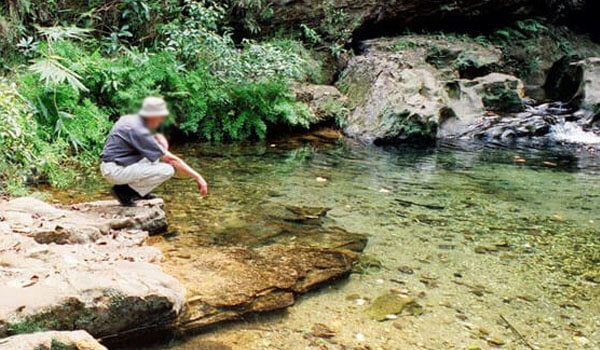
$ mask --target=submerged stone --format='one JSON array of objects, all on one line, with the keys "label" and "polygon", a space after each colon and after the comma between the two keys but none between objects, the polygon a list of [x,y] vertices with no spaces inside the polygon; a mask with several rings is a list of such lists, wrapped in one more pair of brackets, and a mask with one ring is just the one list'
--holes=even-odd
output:
[{"label": "submerged stone", "polygon": [[362,274],[381,269],[383,266],[380,260],[369,255],[361,254],[358,259],[358,261],[355,265],[353,269],[354,272]]},{"label": "submerged stone", "polygon": [[330,327],[322,323],[315,323],[312,328],[312,335],[316,337],[323,338],[332,338],[338,333]]},{"label": "submerged stone", "polygon": [[395,315],[400,314],[405,310],[409,310],[414,314],[420,313],[421,306],[412,298],[402,295],[391,293],[387,293],[375,299],[371,305],[367,308],[366,312],[368,316],[377,321],[382,321],[387,320],[389,315]]},{"label": "submerged stone", "polygon": [[225,320],[236,319],[248,313],[261,312],[284,308],[294,304],[296,294],[305,292],[323,283],[347,275],[351,270],[356,254],[344,250],[324,249],[312,247],[289,247],[278,245],[272,245],[255,249],[224,247],[201,247],[193,250],[191,259],[184,261],[176,266],[176,270],[168,271],[184,283],[188,289],[188,312],[180,318],[178,323],[182,330],[200,329]]},{"label": "submerged stone", "polygon": [[226,225],[212,234],[214,238],[213,244],[226,246],[239,245],[241,241],[247,246],[252,248],[275,244],[312,246],[326,248],[346,249],[358,252],[362,251],[366,246],[368,239],[366,234],[350,232],[336,225],[336,221],[326,216],[330,208],[315,207],[283,206],[269,205],[263,207],[261,211],[253,217],[238,221],[230,225]]}]

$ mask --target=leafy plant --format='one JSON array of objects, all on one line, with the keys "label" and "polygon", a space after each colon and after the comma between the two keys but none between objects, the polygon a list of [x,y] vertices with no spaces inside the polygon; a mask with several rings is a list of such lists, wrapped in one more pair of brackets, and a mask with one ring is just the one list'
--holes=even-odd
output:
[{"label": "leafy plant", "polygon": [[73,27],[38,27],[39,34],[46,38],[47,42],[45,49],[41,51],[41,57],[32,64],[29,69],[34,72],[40,75],[40,80],[48,85],[57,85],[66,82],[74,88],[80,90],[86,91],[87,89],[80,81],[80,76],[68,68],[64,66],[61,62],[64,58],[55,54],[54,43],[61,40],[74,39],[80,40],[84,39],[89,30]]},{"label": "leafy plant", "polygon": [[261,23],[269,20],[273,15],[273,10],[267,0],[233,0],[231,3],[231,8],[233,12],[237,12],[242,14],[244,27],[252,34],[259,34],[262,30]]},{"label": "leafy plant", "polygon": [[342,9],[336,7],[332,0],[327,0],[323,2],[321,9],[323,17],[318,27],[312,28],[305,24],[301,24],[300,28],[303,36],[308,43],[312,45],[318,45],[319,48],[327,48],[332,56],[337,57],[346,52],[346,46],[352,42],[352,34],[360,22]]}]

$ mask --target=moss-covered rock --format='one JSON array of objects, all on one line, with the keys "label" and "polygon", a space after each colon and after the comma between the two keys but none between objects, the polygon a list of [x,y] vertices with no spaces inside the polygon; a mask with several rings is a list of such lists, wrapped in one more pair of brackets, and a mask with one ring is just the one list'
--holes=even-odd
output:
[{"label": "moss-covered rock", "polygon": [[316,125],[325,123],[330,124],[338,123],[347,114],[348,110],[346,106],[346,99],[335,86],[327,85],[305,84],[295,84],[291,87],[295,93],[298,100],[306,104],[315,117],[311,124]]},{"label": "moss-covered rock", "polygon": [[392,315],[397,315],[402,313],[403,311],[408,310],[415,314],[421,313],[421,306],[412,298],[404,295],[400,295],[392,293],[387,293],[376,298],[371,305],[367,308],[366,312],[368,316],[377,321],[383,321],[387,319]]},{"label": "moss-covered rock", "polygon": [[483,116],[486,111],[498,111],[513,112],[522,109],[523,84],[519,79],[507,75],[491,73],[501,65],[502,55],[497,49],[455,37],[448,39],[412,35],[394,38],[378,39],[366,42],[364,53],[351,59],[338,83],[338,88],[347,95],[350,112],[344,122],[344,132],[349,136],[357,138],[369,143],[429,142],[441,137],[455,135],[475,119]]}]

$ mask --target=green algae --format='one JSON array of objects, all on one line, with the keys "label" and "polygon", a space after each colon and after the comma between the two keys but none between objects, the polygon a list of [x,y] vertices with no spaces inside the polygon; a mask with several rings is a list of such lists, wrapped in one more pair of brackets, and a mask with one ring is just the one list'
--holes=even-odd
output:
[{"label": "green algae", "polygon": [[51,343],[51,347],[48,349],[48,347],[41,345],[35,348],[34,350],[76,350],[78,349],[78,347],[74,345],[67,345],[55,339],[53,339]]},{"label": "green algae", "polygon": [[407,296],[394,294],[395,293],[388,293],[377,297],[365,311],[368,316],[374,320],[379,321],[383,321],[387,319],[392,315],[397,315],[406,310],[413,314],[420,314],[422,307],[412,298]]}]

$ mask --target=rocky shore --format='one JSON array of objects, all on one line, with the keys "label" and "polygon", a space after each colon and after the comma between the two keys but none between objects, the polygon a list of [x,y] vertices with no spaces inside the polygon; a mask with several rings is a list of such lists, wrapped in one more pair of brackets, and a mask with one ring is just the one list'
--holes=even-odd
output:
[{"label": "rocky shore", "polygon": [[295,296],[325,282],[348,275],[357,255],[347,250],[275,245],[254,249],[239,247],[201,247],[186,259],[186,265],[172,276],[164,272],[160,266],[163,256],[160,250],[145,244],[149,234],[163,232],[167,227],[161,200],[146,201],[134,208],[122,208],[112,201],[93,202],[69,206],[53,206],[33,198],[19,198],[0,203],[0,270],[0,297],[0,349],[52,349],[59,345],[77,349],[105,349],[95,339],[126,339],[149,330],[171,329],[194,330],[249,313],[280,309],[294,304]]},{"label": "rocky shore", "polygon": [[[580,48],[573,47],[571,56],[556,55],[552,47],[547,57],[517,57],[536,66],[527,75],[517,74],[509,52],[502,48],[470,36],[456,36],[410,34],[362,41],[356,55],[348,60],[334,86],[301,86],[295,94],[319,116],[314,125],[333,118],[342,126],[345,135],[368,144],[431,143],[441,139],[480,139],[501,141],[526,140],[540,140],[551,134],[554,126],[560,126],[570,122],[580,130],[600,134],[598,119],[600,72],[600,46],[589,41]],[[342,117],[325,113],[332,105],[344,110]]]}]

